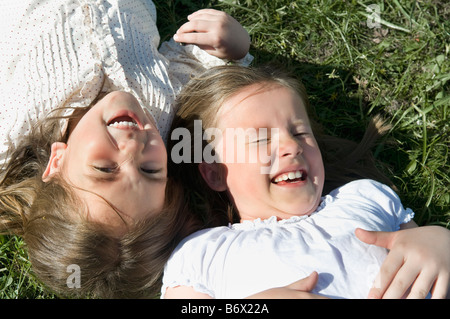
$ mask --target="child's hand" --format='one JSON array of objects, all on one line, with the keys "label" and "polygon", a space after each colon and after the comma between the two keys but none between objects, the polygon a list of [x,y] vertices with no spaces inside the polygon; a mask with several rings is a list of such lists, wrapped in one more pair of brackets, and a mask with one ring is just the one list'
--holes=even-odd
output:
[{"label": "child's hand", "polygon": [[449,291],[450,271],[450,231],[442,227],[436,226],[425,226],[401,230],[396,232],[371,232],[360,229],[355,230],[357,237],[363,242],[386,248],[390,251],[384,262],[369,294],[368,298],[425,298],[431,288],[432,298],[446,298]]},{"label": "child's hand", "polygon": [[189,21],[180,27],[174,36],[174,40],[181,43],[194,44],[198,46],[210,54],[222,59],[238,60],[242,58],[248,53],[250,45],[250,38],[246,30],[233,18],[229,15],[223,12],[211,9],[202,9],[188,16]]},{"label": "child's hand", "polygon": [[287,286],[269,289],[248,297],[245,299],[328,299],[322,296],[309,293],[316,285],[318,280],[318,276],[317,272],[313,272],[312,274],[307,277],[297,281]]}]

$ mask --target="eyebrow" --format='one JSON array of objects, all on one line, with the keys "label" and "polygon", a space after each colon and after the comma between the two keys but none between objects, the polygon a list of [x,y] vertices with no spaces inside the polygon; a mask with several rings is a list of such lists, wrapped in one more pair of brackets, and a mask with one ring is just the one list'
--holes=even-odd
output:
[{"label": "eyebrow", "polygon": [[[86,177],[91,181],[95,183],[99,183],[103,184],[113,182],[118,180],[118,174],[91,174],[85,173],[84,176]],[[144,179],[145,179],[150,182],[157,183],[167,182],[168,178],[166,177],[161,177],[161,178],[143,175]]]},{"label": "eyebrow", "polygon": [[292,121],[292,124],[295,125],[304,125],[308,124],[308,121],[306,121],[302,119],[294,119],[296,120]]}]

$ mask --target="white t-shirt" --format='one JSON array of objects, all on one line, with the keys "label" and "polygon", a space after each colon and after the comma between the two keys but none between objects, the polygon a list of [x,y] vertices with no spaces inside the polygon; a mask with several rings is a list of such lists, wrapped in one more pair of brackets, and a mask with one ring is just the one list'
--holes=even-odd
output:
[{"label": "white t-shirt", "polygon": [[354,232],[357,227],[369,230],[384,231],[396,231],[402,223],[410,221],[414,215],[412,211],[403,207],[397,195],[389,187],[371,180],[359,180],[347,184],[333,191],[323,198],[319,208],[309,216],[297,217],[279,221],[274,217],[264,220],[247,221],[225,227],[219,227],[202,230],[193,234],[181,242],[166,265],[163,280],[162,299],[167,288],[181,285],[193,287],[196,291],[207,294],[214,298],[243,298],[271,288],[284,286],[310,275],[314,271],[319,272],[319,281],[313,293],[335,298],[366,298],[369,291],[387,253],[386,249],[366,244],[357,239]]},{"label": "white t-shirt", "polygon": [[[5,162],[9,145],[16,146],[20,137],[26,135],[37,120],[44,118],[49,111],[62,106],[89,106],[100,91],[120,90],[130,92],[148,109],[158,124],[160,133],[165,141],[174,114],[173,103],[176,95],[191,76],[213,66],[226,63],[193,45],[183,46],[171,40],[162,44],[158,51],[160,39],[156,24],[156,8],[151,0],[0,0],[0,163]],[[248,54],[241,64],[249,64],[252,58]]]}]

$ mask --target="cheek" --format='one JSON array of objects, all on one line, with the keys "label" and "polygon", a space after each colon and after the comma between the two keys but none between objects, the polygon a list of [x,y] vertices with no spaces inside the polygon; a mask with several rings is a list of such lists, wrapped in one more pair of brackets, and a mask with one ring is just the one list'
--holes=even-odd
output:
[{"label": "cheek", "polygon": [[101,141],[98,139],[92,139],[84,145],[83,151],[85,155],[87,158],[92,160],[96,159],[100,159],[111,158],[111,155],[112,149],[111,145],[106,142],[108,141]]},{"label": "cheek", "polygon": [[313,178],[313,182],[316,188],[317,196],[321,196],[322,191],[323,189],[325,178],[325,173],[323,163],[320,159],[315,159],[317,160],[313,163],[312,170]]},{"label": "cheek", "polygon": [[314,140],[305,145],[303,151],[303,155],[307,160],[311,169],[312,169],[314,175],[323,177],[324,175],[323,162],[320,150]]},{"label": "cheek", "polygon": [[109,136],[105,132],[104,128],[96,123],[91,123],[86,121],[82,123],[80,122],[70,135],[67,144],[77,148],[82,149],[93,151],[96,148],[101,148],[111,144],[111,140]]},{"label": "cheek", "polygon": [[322,179],[322,183],[323,185],[324,173],[324,169],[323,162],[320,151],[316,151],[314,155],[313,156],[313,160],[315,172],[318,178],[321,179]]},{"label": "cheek", "polygon": [[159,213],[163,209],[165,200],[165,189],[166,185],[164,182],[163,184],[154,186],[149,188],[146,196],[142,196],[143,201],[141,203],[140,207],[148,207],[143,216],[137,216],[143,219],[147,218],[151,215],[155,215]]},{"label": "cheek", "polygon": [[158,155],[159,158],[166,163],[167,163],[167,159],[168,155],[167,154],[167,150],[163,142],[161,140],[161,146],[157,149]]},{"label": "cheek", "polygon": [[235,164],[230,164],[226,165],[227,171],[227,184],[229,192],[233,195],[234,198],[245,198],[249,199],[253,197],[258,197],[267,187],[267,175],[261,174],[259,166],[254,164],[237,163]]}]

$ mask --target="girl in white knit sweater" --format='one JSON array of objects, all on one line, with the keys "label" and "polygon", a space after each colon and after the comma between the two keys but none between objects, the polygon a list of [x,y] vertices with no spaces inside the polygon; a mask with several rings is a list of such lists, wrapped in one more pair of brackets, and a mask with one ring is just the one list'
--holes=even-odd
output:
[{"label": "girl in white knit sweater", "polygon": [[[0,179],[0,232],[22,235],[26,243],[34,272],[55,293],[79,296],[91,295],[103,297],[149,296],[162,271],[164,263],[178,237],[184,235],[176,224],[169,223],[179,211],[179,220],[189,224],[190,215],[183,212],[177,185],[170,185],[171,197],[165,198],[167,179],[167,157],[164,141],[174,112],[173,102],[182,85],[192,76],[209,67],[241,59],[248,62],[249,36],[240,24],[227,14],[207,9],[195,12],[178,31],[175,38],[159,47],[159,35],[156,26],[156,11],[152,0],[34,0],[23,1],[5,0],[1,2],[0,71],[0,109],[1,159],[3,163]],[[80,273],[71,278],[71,269],[80,269]],[[157,247],[151,248],[151,243],[158,243]]]}]

